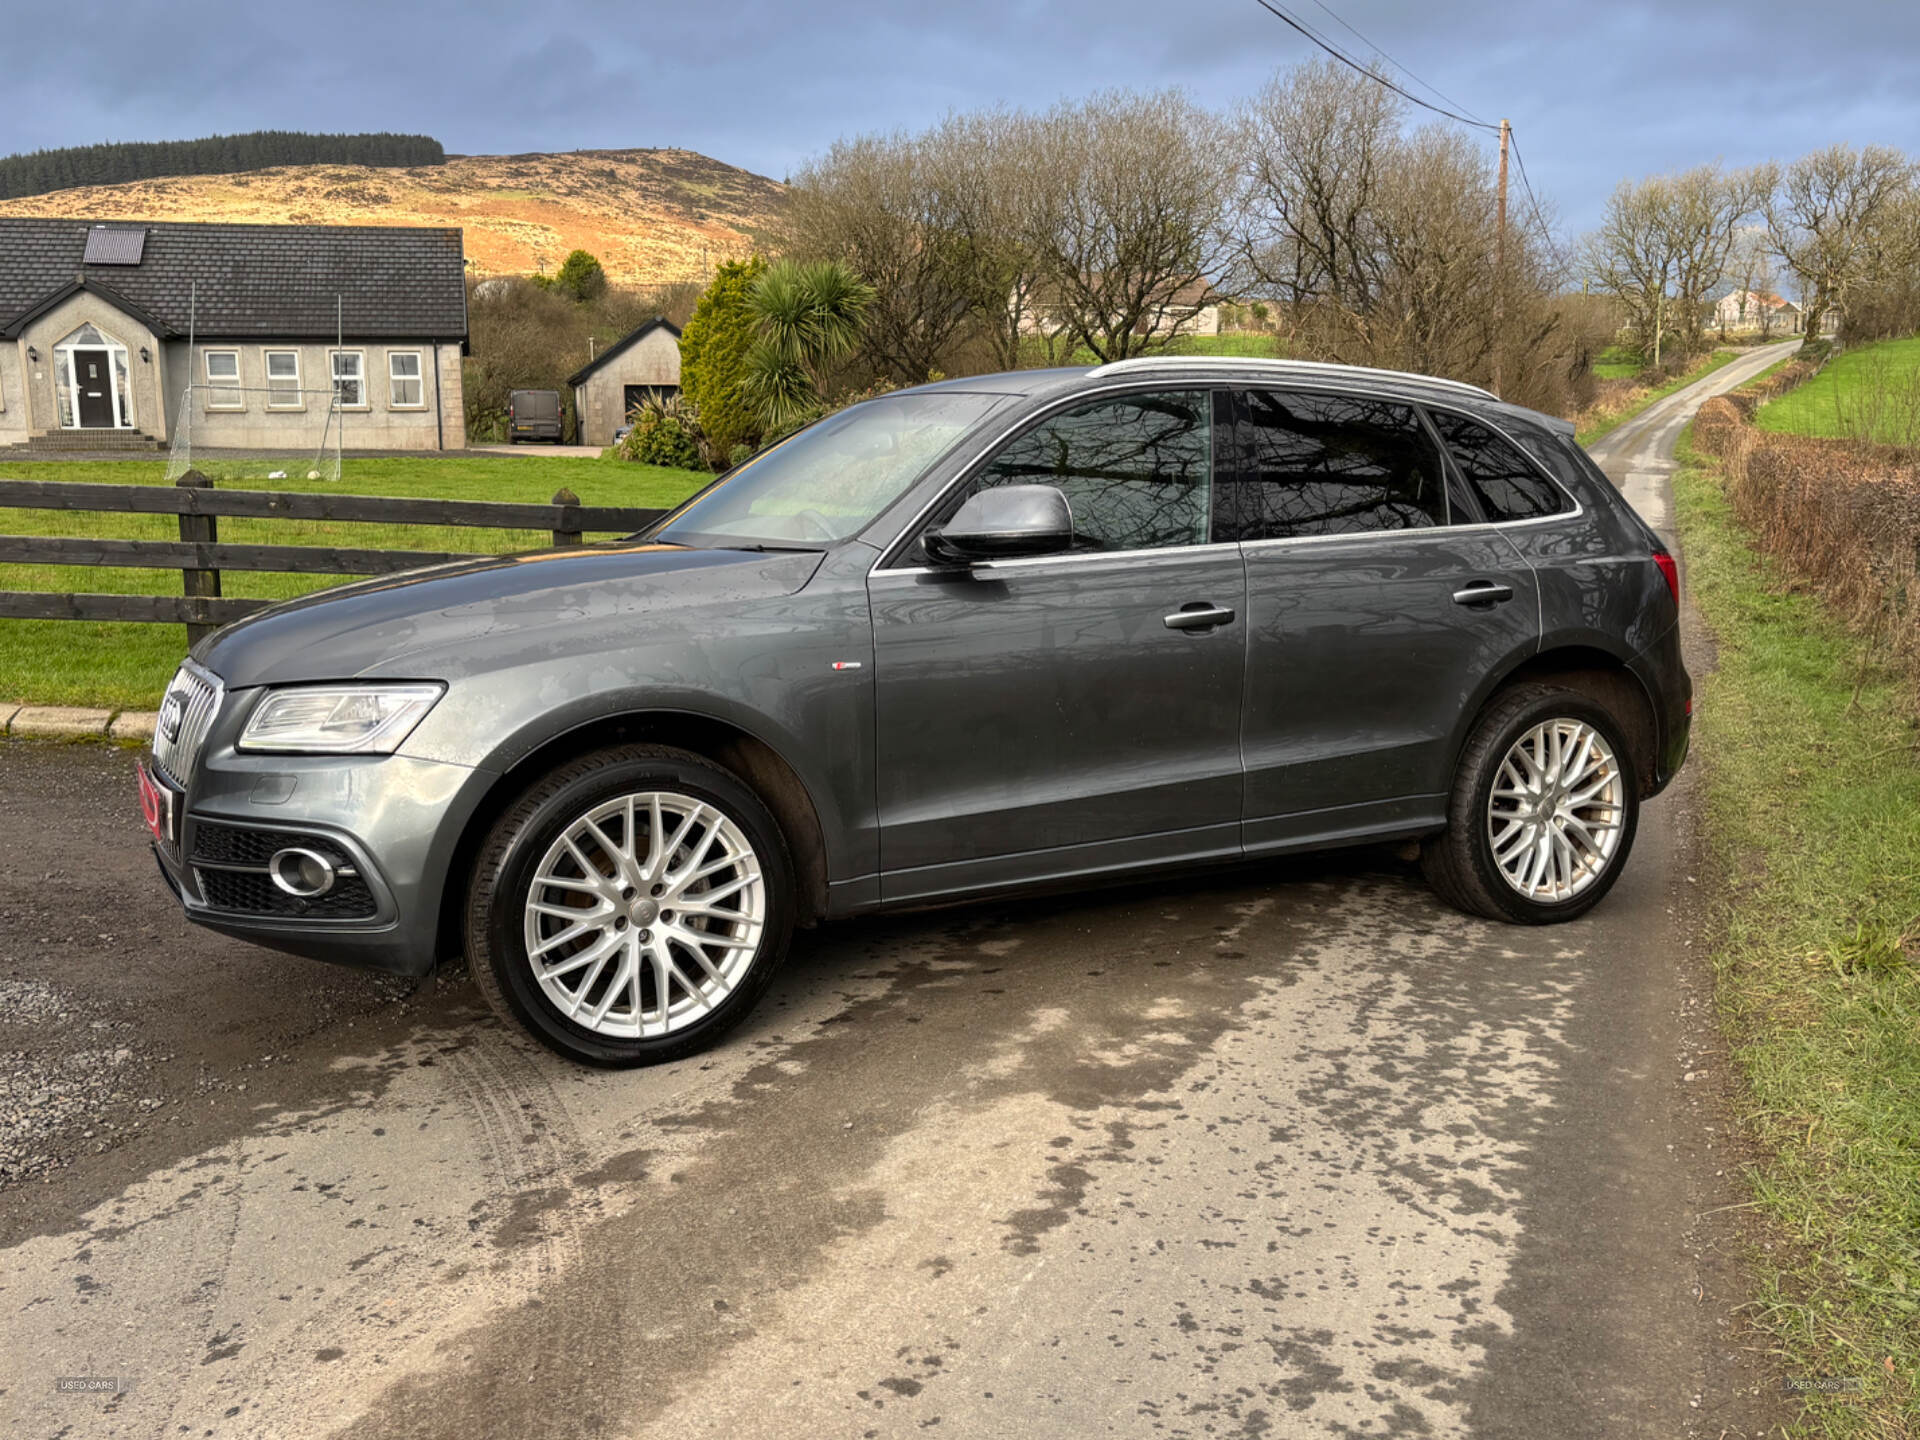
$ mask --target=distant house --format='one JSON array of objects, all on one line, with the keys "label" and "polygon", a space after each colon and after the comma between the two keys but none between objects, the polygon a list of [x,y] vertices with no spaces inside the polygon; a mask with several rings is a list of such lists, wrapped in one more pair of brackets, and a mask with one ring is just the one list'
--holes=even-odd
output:
[{"label": "distant house", "polygon": [[1711,323],[1713,327],[1725,331],[1753,331],[1764,330],[1783,335],[1800,333],[1803,317],[1799,307],[1775,294],[1743,289],[1731,292],[1715,303]]},{"label": "distant house", "polygon": [[[1171,287],[1163,301],[1156,300],[1147,306],[1150,315],[1135,325],[1136,332],[1146,334],[1217,335],[1220,331],[1220,306],[1223,298],[1204,277],[1196,277]],[[1048,295],[1039,295],[1021,319],[1022,332],[1032,334],[1057,334],[1065,328],[1060,305]]]},{"label": "distant house", "polygon": [[615,432],[648,396],[678,394],[681,378],[679,342],[681,331],[662,316],[646,323],[602,351],[566,382],[573,391],[579,444],[604,447],[612,443]]},{"label": "distant house", "polygon": [[1181,334],[1216,335],[1220,332],[1220,307],[1222,298],[1209,282],[1203,279],[1194,279],[1179,287],[1171,296],[1162,319],[1154,328],[1156,332],[1172,329],[1178,321]]},{"label": "distant house", "polygon": [[189,419],[195,447],[274,448],[310,444],[336,393],[344,448],[429,450],[465,447],[461,362],[468,342],[462,233],[459,229],[117,222],[102,224],[80,219],[0,218],[0,447],[62,432],[98,432],[103,446],[168,441],[183,419],[182,398],[193,388]]}]

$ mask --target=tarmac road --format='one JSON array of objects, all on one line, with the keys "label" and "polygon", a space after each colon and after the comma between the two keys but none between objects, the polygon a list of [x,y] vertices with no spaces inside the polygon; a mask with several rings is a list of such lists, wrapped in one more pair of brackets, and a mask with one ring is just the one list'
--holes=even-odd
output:
[{"label": "tarmac road", "polygon": [[[152,872],[134,815],[130,755],[17,742],[0,751],[0,1181],[0,1429],[26,1436],[1080,1436],[1371,1435],[1737,1437],[1766,1427],[1777,1382],[1743,1347],[1735,1181],[1695,910],[1690,780],[1648,807],[1628,872],[1598,912],[1568,927],[1528,931],[1467,920],[1439,906],[1404,861],[1372,851],[1101,895],[850,925],[804,936],[766,1004],[721,1050],[662,1070],[603,1075],[523,1049],[483,1015],[464,976],[407,986],[272,955],[188,930]],[[1664,527],[1671,440],[1693,405],[1781,357],[1765,351],[1654,407],[1600,452],[1645,514]],[[60,1393],[60,1375],[125,1379],[117,1395]]]}]

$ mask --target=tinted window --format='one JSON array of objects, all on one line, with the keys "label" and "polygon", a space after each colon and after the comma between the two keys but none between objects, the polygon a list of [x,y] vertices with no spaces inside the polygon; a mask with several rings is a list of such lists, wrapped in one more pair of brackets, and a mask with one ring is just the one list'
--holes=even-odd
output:
[{"label": "tinted window", "polygon": [[1564,495],[1519,449],[1485,426],[1461,416],[1433,410],[1430,416],[1448,447],[1461,474],[1478,499],[1489,521],[1513,521],[1555,513],[1567,507]]},{"label": "tinted window", "polygon": [[1102,400],[1055,415],[1013,439],[988,461],[980,475],[942,508],[948,516],[974,491],[991,485],[1046,484],[1060,488],[1071,504],[1076,550],[1134,550],[1205,543],[1208,539],[1212,460],[1211,394],[1205,391],[1129,395]]},{"label": "tinted window", "polygon": [[1425,528],[1448,523],[1443,470],[1431,439],[1411,406],[1372,399],[1254,391],[1241,393],[1237,423],[1237,463],[1221,485],[1219,539],[1251,540]]}]

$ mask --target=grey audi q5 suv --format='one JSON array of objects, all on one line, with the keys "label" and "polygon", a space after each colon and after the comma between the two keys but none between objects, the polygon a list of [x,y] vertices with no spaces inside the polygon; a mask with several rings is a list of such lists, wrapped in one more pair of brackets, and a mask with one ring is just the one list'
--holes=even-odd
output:
[{"label": "grey audi q5 suv", "polygon": [[739,465],[645,532],[618,543],[462,561],[350,585],[264,611],[199,643],[170,686],[140,795],[163,873],[196,923],[300,955],[418,975],[463,950],[492,1006],[571,1058],[611,1066],[666,1060],[712,1042],[764,993],[796,924],[1364,842],[1416,840],[1438,894],[1474,914],[1525,924],[1571,920],[1599,902],[1626,864],[1641,802],[1665,787],[1687,754],[1692,685],[1681,661],[1675,562],[1558,421],[1436,378],[1303,363],[1165,358],[957,380],[890,394],[835,413]]}]

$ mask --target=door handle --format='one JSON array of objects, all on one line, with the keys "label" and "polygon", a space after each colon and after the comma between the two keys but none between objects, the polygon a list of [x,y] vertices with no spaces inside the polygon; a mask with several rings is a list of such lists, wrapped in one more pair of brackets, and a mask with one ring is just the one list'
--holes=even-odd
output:
[{"label": "door handle", "polygon": [[1511,585],[1480,581],[1471,584],[1453,593],[1452,598],[1454,603],[1465,606],[1490,605],[1511,600],[1515,593]]},{"label": "door handle", "polygon": [[1209,602],[1193,602],[1164,617],[1164,624],[1169,630],[1202,631],[1233,623],[1237,613],[1231,608],[1214,606]]}]

